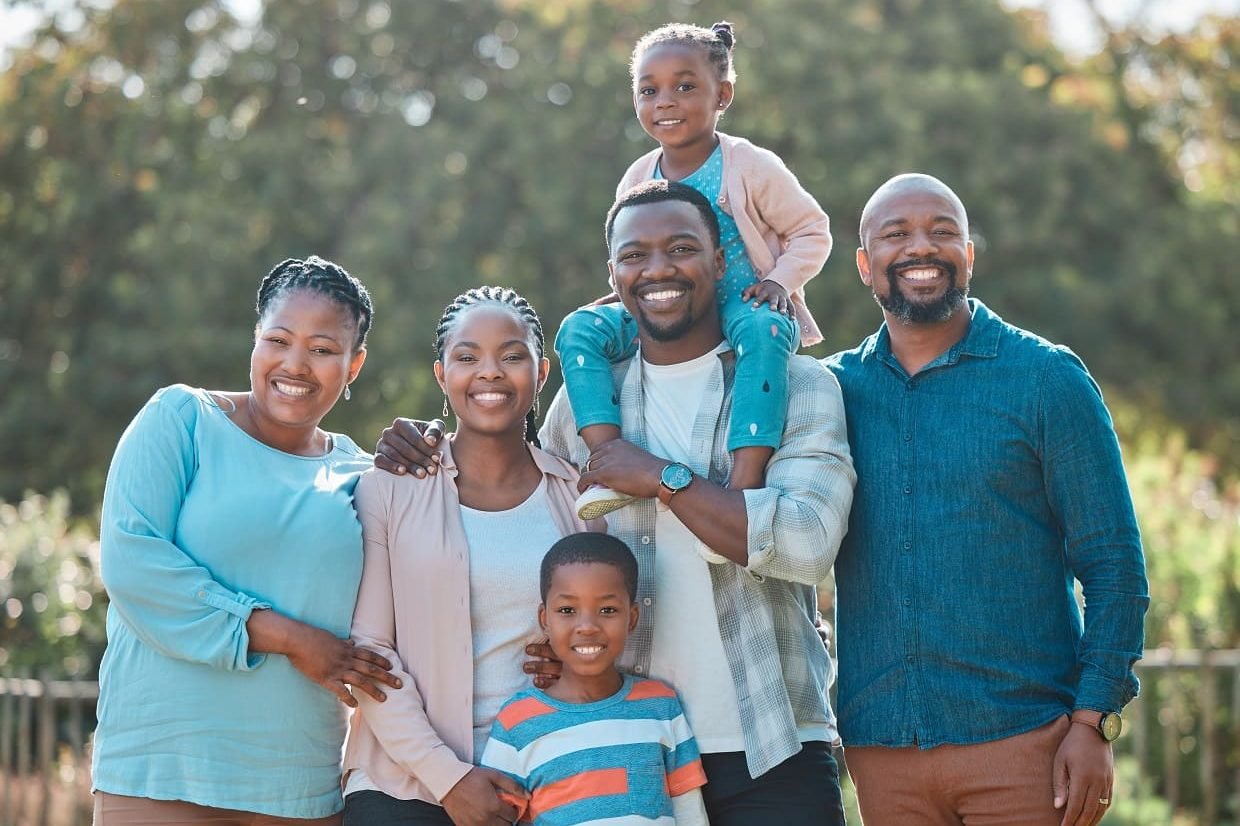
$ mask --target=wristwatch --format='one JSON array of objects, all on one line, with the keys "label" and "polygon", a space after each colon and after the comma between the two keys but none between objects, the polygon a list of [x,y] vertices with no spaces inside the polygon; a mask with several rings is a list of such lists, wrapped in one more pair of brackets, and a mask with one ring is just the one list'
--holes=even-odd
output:
[{"label": "wristwatch", "polygon": [[1074,711],[1071,716],[1071,722],[1088,726],[1096,730],[1106,743],[1113,742],[1119,737],[1122,731],[1122,719],[1120,714],[1116,712],[1099,712],[1085,709]]},{"label": "wristwatch", "polygon": [[674,462],[668,464],[662,469],[660,477],[660,484],[657,495],[660,502],[669,508],[672,496],[690,485],[693,480],[693,471],[686,465]]}]

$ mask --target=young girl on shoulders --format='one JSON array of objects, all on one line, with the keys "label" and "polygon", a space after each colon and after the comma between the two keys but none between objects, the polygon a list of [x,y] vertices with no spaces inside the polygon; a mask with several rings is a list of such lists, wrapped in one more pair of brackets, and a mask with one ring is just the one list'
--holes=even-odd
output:
[{"label": "young girl on shoulders", "polygon": [[[617,195],[646,180],[665,177],[696,188],[711,202],[720,224],[727,269],[717,294],[724,332],[737,357],[734,400],[728,444],[733,460],[730,488],[761,488],[767,462],[780,442],[786,414],[788,361],[797,349],[823,340],[805,302],[804,285],[823,267],[832,246],[827,215],[775,153],[717,130],[718,120],[732,103],[735,80],[732,25],[721,21],[710,28],[672,23],[645,34],[636,44],[631,61],[634,106],[643,129],[660,144],[631,165],[618,184]],[[555,340],[568,394],[581,436],[591,449],[620,436],[620,414],[610,365],[635,354],[635,321],[618,302],[584,307],[566,318]],[[606,488],[592,487],[577,502],[582,518],[595,518],[627,504],[632,498]],[[662,312],[690,299],[673,277],[665,288],[640,299]]]}]

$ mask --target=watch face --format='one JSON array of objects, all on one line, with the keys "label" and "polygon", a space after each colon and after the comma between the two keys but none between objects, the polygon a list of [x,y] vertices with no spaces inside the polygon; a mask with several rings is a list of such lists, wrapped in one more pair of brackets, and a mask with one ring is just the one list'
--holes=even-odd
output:
[{"label": "watch face", "polygon": [[1119,737],[1122,730],[1122,720],[1119,714],[1115,713],[1109,713],[1103,715],[1099,723],[1099,729],[1104,739],[1109,742],[1115,740]]},{"label": "watch face", "polygon": [[684,465],[679,463],[672,463],[664,468],[661,475],[661,480],[662,484],[673,491],[679,491],[691,483],[693,474],[691,469]]}]

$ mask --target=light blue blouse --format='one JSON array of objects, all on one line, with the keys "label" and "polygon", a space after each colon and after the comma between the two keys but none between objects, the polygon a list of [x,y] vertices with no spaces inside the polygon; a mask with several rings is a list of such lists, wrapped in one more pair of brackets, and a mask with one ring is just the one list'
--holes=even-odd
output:
[{"label": "light blue blouse", "polygon": [[[722,186],[723,160],[721,145],[716,145],[712,153],[700,167],[679,182],[697,190],[710,202],[720,227],[720,247],[724,251],[726,268],[720,298],[721,304],[725,298],[737,298],[744,289],[758,280],[756,271],[751,263],[735,219],[720,206],[719,197]],[[655,179],[663,177],[660,166],[656,166]]]},{"label": "light blue blouse", "polygon": [[94,788],[114,794],[172,800],[294,818],[322,818],[340,810],[339,763],[346,722],[344,707],[334,695],[297,672],[283,655],[251,655],[245,623],[254,607],[266,607],[347,638],[362,567],[361,530],[352,506],[353,487],[372,459],[347,437],[333,433],[333,449],[323,457],[301,457],[276,450],[247,435],[201,390],[178,385],[157,391],[123,434],[109,470],[101,521],[102,576],[110,598],[93,761]]}]

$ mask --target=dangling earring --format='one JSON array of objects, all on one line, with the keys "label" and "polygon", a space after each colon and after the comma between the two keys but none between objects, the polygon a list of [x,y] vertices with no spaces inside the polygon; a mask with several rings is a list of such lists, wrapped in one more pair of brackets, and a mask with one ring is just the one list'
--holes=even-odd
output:
[{"label": "dangling earring", "polygon": [[442,411],[442,415],[445,419],[450,415],[448,401],[448,399],[445,392]]},{"label": "dangling earring", "polygon": [[536,418],[540,415],[540,398],[536,395],[534,402],[533,408],[533,412]]},{"label": "dangling earring", "polygon": [[350,385],[346,384],[343,396],[345,401],[349,401],[351,398],[351,392]]}]

